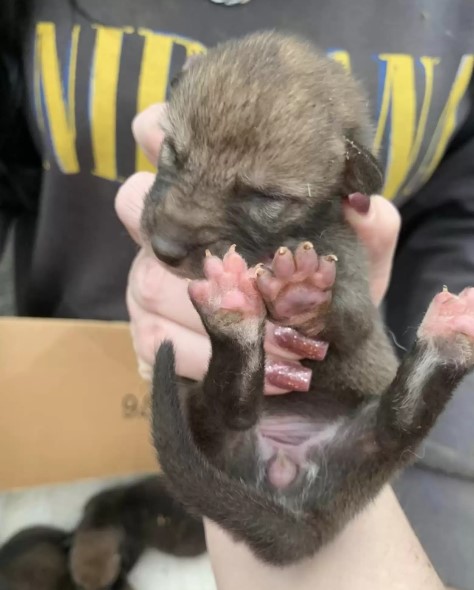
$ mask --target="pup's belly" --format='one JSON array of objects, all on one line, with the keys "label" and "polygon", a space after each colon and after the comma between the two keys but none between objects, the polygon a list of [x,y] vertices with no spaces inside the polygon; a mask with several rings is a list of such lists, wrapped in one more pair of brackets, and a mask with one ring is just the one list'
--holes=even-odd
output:
[{"label": "pup's belly", "polygon": [[257,434],[259,458],[266,466],[267,481],[275,488],[282,490],[294,482],[303,469],[309,477],[315,477],[319,467],[317,463],[318,450],[325,446],[333,440],[342,424],[341,419],[330,422],[318,422],[296,415],[287,415],[285,416],[269,416],[262,418],[257,427]]}]

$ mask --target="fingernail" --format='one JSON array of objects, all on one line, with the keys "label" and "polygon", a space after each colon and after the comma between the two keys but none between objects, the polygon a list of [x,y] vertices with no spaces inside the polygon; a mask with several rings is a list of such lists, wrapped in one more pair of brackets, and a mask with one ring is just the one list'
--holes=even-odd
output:
[{"label": "fingernail", "polygon": [[302,366],[297,363],[278,361],[270,361],[266,363],[265,372],[265,376],[268,383],[274,386],[285,390],[307,392],[311,382],[312,370]]},{"label": "fingernail", "polygon": [[275,341],[279,346],[297,354],[303,358],[322,361],[325,357],[328,349],[328,343],[320,340],[308,338],[302,335],[292,328],[278,326],[274,330]]},{"label": "fingernail", "polygon": [[138,361],[138,370],[140,377],[146,381],[151,381],[152,375],[152,367],[147,363],[140,359]]},{"label": "fingernail", "polygon": [[371,201],[369,196],[362,193],[355,193],[348,195],[347,199],[350,206],[352,208],[361,215],[365,215],[369,212],[370,206]]}]

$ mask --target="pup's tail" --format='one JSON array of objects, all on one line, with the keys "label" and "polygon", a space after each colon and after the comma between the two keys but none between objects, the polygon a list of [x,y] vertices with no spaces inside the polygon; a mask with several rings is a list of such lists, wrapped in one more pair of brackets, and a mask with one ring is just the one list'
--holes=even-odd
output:
[{"label": "pup's tail", "polygon": [[237,479],[233,479],[212,465],[195,444],[190,430],[181,410],[176,381],[174,349],[170,341],[165,341],[158,351],[154,374],[152,404],[153,436],[160,464],[167,479],[172,494],[192,513],[210,519],[232,534],[235,539],[247,543],[256,555],[265,561],[277,565],[283,565],[313,554],[321,544],[321,535],[306,521],[271,499],[258,493],[256,489]]}]

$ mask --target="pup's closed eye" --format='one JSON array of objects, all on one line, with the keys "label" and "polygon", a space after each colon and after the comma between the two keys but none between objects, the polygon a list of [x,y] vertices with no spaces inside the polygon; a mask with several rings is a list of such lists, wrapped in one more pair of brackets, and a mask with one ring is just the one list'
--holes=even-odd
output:
[{"label": "pup's closed eye", "polygon": [[288,200],[287,198],[279,194],[275,194],[271,192],[267,192],[255,190],[256,191],[247,191],[240,197],[260,205],[264,205],[270,202],[284,202]]},{"label": "pup's closed eye", "polygon": [[244,198],[244,206],[248,211],[250,218],[256,221],[264,219],[270,221],[277,218],[284,213],[289,201],[287,198],[272,194],[257,191],[253,191],[246,194]]}]

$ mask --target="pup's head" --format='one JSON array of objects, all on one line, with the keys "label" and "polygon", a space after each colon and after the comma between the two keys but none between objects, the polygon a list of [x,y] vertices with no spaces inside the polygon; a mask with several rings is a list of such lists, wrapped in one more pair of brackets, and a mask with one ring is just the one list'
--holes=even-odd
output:
[{"label": "pup's head", "polygon": [[113,528],[85,530],[76,532],[70,554],[70,569],[73,580],[77,587],[83,590],[102,590],[111,588],[119,577],[121,565],[120,548],[122,539],[119,531]]},{"label": "pup's head", "polygon": [[318,52],[309,44],[296,38],[272,33],[259,33],[218,46],[201,58],[193,60],[178,79],[172,94],[166,119],[162,122],[165,137],[158,164],[159,171],[152,189],[147,197],[142,222],[143,232],[158,257],[178,273],[192,278],[201,275],[202,259],[207,248],[219,256],[234,242],[248,263],[253,264],[266,258],[280,245],[292,246],[302,239],[310,239],[341,214],[341,197],[353,192],[376,193],[380,188],[382,177],[376,161],[367,148],[371,132],[365,98],[359,86],[341,66]]}]

